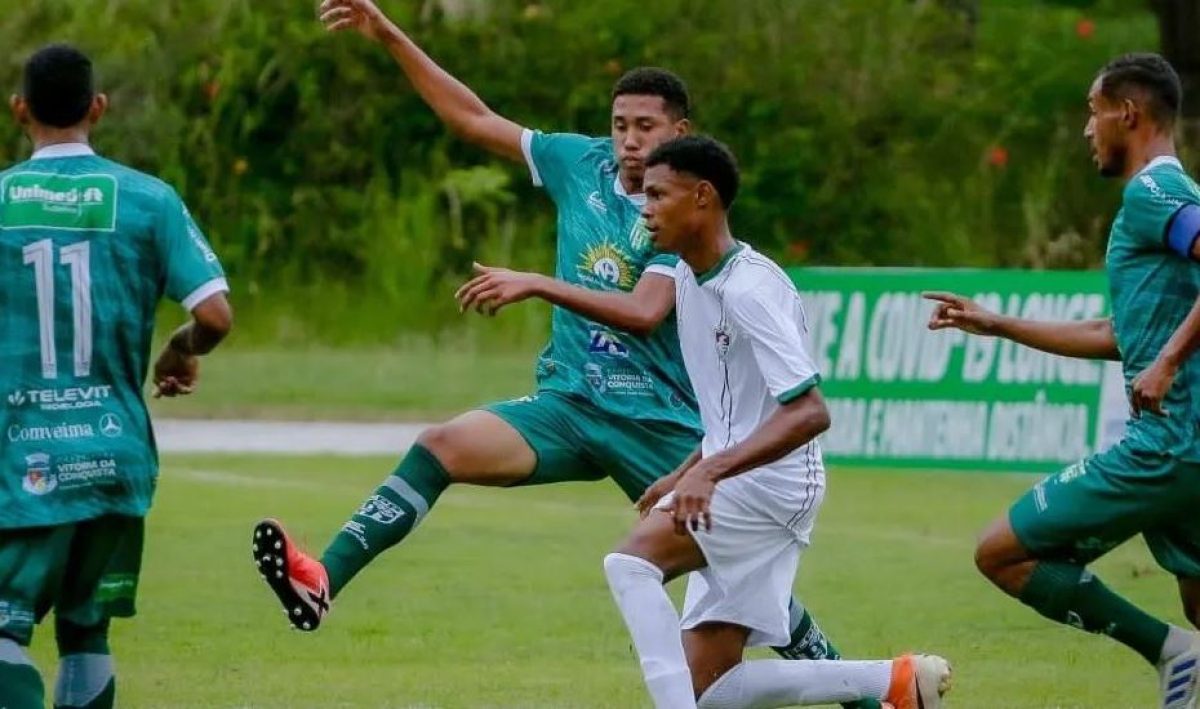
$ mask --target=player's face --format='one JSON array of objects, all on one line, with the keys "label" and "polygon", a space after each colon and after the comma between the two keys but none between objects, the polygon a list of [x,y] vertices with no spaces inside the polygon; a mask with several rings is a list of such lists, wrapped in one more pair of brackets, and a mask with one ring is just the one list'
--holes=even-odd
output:
[{"label": "player's face", "polygon": [[1108,177],[1124,175],[1127,150],[1128,133],[1126,129],[1129,106],[1127,100],[1114,101],[1108,98],[1101,91],[1102,77],[1098,77],[1091,86],[1088,97],[1089,116],[1084,135],[1090,145],[1093,159],[1102,175]]},{"label": "player's face", "polygon": [[683,134],[687,131],[687,119],[677,121],[668,113],[663,97],[647,95],[622,95],[614,99],[612,110],[612,136],[614,148],[623,176],[635,184],[641,184],[645,171],[645,161],[651,152],[660,144]]},{"label": "player's face", "polygon": [[648,169],[644,175],[644,190],[646,202],[642,212],[653,243],[658,250],[677,253],[686,245],[689,238],[697,229],[696,223],[700,213],[698,201],[700,182],[693,177],[675,172],[668,165],[660,164]]}]

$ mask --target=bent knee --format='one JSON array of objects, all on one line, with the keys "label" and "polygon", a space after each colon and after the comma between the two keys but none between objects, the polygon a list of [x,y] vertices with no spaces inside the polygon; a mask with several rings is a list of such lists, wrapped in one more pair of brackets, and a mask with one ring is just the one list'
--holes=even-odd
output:
[{"label": "bent knee", "polygon": [[445,469],[450,470],[453,464],[463,457],[461,453],[465,438],[457,427],[452,422],[435,425],[425,429],[417,437],[416,444],[425,448],[438,459]]}]

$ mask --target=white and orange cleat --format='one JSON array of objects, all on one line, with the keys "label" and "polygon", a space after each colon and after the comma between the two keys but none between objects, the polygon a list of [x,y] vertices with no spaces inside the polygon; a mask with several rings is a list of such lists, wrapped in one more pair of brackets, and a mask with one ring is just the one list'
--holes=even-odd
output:
[{"label": "white and orange cleat", "polygon": [[322,564],[298,549],[291,541],[280,523],[272,519],[266,519],[255,526],[252,543],[253,556],[260,574],[280,601],[291,624],[297,629],[305,631],[315,631],[329,610],[331,602],[327,572]]},{"label": "white and orange cleat", "polygon": [[951,689],[952,669],[948,661],[938,656],[921,654],[902,656],[893,660],[892,677],[887,697],[882,706],[897,709],[940,709],[942,705],[942,696]]}]

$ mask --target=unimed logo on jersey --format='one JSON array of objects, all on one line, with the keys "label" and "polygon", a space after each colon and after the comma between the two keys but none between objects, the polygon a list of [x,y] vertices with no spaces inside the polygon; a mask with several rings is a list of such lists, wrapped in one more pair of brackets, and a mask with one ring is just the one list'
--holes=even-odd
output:
[{"label": "unimed logo on jersey", "polygon": [[0,229],[36,228],[81,231],[114,231],[116,223],[117,203],[117,181],[112,175],[65,175],[49,173],[19,172],[6,177],[0,185]]}]

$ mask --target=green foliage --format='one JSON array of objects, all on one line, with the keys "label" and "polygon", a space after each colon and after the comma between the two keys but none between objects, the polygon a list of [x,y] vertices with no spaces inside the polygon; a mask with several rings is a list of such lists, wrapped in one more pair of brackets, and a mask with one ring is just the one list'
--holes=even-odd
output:
[{"label": "green foliage", "polygon": [[[1109,2],[931,2],[927,0],[786,0],[611,2],[493,0],[484,13],[457,20],[444,18],[427,2],[382,2],[429,52],[503,114],[534,128],[604,133],[612,81],[625,69],[647,63],[672,67],[688,80],[697,102],[696,124],[732,145],[744,169],[745,189],[734,214],[737,231],[786,262],[906,265],[1092,266],[1098,263],[1117,191],[1096,176],[1081,136],[1086,87],[1098,68],[1115,53],[1158,46],[1153,15],[1140,4]],[[553,206],[530,186],[521,166],[502,163],[449,136],[404,80],[386,52],[356,36],[328,36],[315,21],[313,3],[295,0],[47,0],[10,7],[0,30],[7,52],[0,83],[16,87],[23,56],[48,40],[67,39],[92,52],[113,107],[95,141],[106,154],[162,176],[177,186],[215,243],[261,339],[394,340],[403,333],[443,331],[455,313],[451,294],[474,260],[542,270],[552,268]],[[505,317],[504,337],[523,341],[544,327],[546,309],[525,307]],[[0,162],[16,161],[28,150],[14,125],[0,126]]]}]

